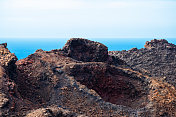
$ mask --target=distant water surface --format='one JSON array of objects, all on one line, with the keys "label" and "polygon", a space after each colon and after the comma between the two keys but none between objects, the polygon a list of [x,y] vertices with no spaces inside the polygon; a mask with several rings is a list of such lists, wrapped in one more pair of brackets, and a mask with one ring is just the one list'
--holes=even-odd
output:
[{"label": "distant water surface", "polygon": [[[48,51],[54,49],[59,49],[63,47],[66,42],[67,42],[68,38],[57,38],[59,39],[53,38],[38,38],[34,39],[34,38],[31,39],[27,38],[23,39],[11,38],[0,38],[0,43],[4,43],[4,42],[8,43],[8,47],[11,52],[16,54],[15,55],[19,58],[17,59],[22,59],[33,53],[38,49],[42,49]],[[109,51],[116,50],[128,50],[135,47],[139,49],[144,47],[145,42],[148,41],[152,40],[152,38],[136,38],[138,39],[132,38],[89,38],[90,40],[97,41],[102,43],[108,47]],[[167,40],[171,43],[176,44],[176,38],[170,38],[168,39]]]}]

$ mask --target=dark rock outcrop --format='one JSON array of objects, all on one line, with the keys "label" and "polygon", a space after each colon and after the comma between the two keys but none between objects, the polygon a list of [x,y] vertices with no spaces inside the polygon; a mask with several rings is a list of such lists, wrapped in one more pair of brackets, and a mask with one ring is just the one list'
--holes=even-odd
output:
[{"label": "dark rock outcrop", "polygon": [[69,40],[68,40],[66,44],[65,45],[62,50],[69,56],[67,57],[70,57],[77,60],[87,62],[94,62],[92,61],[99,62],[103,62],[107,60],[108,58],[108,48],[104,45],[100,43],[92,41],[86,39],[78,38],[73,38]]},{"label": "dark rock outcrop", "polygon": [[18,59],[17,58],[14,53],[12,53],[8,50],[9,49],[5,47],[7,47],[7,43],[2,43],[4,44],[0,44],[0,64],[5,68],[7,73],[11,79],[15,79],[16,75],[16,70],[15,72],[16,69],[16,65],[15,64]]},{"label": "dark rock outcrop", "polygon": [[[14,62],[6,65],[13,66],[13,76],[4,64],[4,62],[1,62],[2,66],[0,68],[0,84],[1,88],[0,97],[0,112],[1,116],[15,116],[19,117],[23,116],[30,117],[51,117],[64,116],[82,117],[86,116],[91,117],[120,117],[124,116],[131,117],[153,117],[167,116],[174,117],[176,114],[176,92],[175,87],[165,81],[154,78],[133,70],[128,66],[126,66],[125,62],[117,57],[112,55],[113,56],[107,54],[107,47],[102,44],[88,40],[76,38],[78,39],[72,39],[65,45],[63,49],[58,50],[44,51],[40,49],[26,58],[18,61],[14,65]],[[138,51],[137,49],[132,49],[133,52]],[[13,59],[13,54],[9,53]],[[2,58],[7,54],[2,54]],[[6,49],[4,45],[1,48]],[[12,60],[10,59],[6,61]]]},{"label": "dark rock outcrop", "polygon": [[21,116],[23,115],[23,111],[33,109],[28,106],[32,104],[27,101],[27,100],[21,98],[21,97],[18,91],[18,87],[15,82],[14,80],[14,76],[16,78],[17,75],[16,70],[16,65],[15,63],[17,60],[16,56],[12,53],[6,48],[7,44],[1,44],[0,47],[0,67],[0,116],[5,117],[9,117],[14,115],[17,116]]},{"label": "dark rock outcrop", "polygon": [[79,61],[86,62],[105,62],[109,64],[116,65],[125,65],[126,67],[126,63],[122,60],[116,57],[117,56],[108,55],[108,48],[104,45],[98,42],[91,41],[87,39],[79,38],[70,38],[72,39],[68,40],[64,47],[62,48],[60,52],[62,53],[63,51],[63,55],[74,59]]},{"label": "dark rock outcrop", "polygon": [[174,44],[168,43],[168,41],[164,39],[160,39],[160,40],[155,39],[150,41],[149,42],[148,40],[144,46],[145,48],[150,49],[154,48],[161,49],[166,49],[164,48],[172,49],[176,49],[175,45]]},{"label": "dark rock outcrop", "polygon": [[[25,99],[35,104],[39,107],[47,106],[55,104],[67,109],[78,114],[84,114],[88,116],[110,116],[108,115],[115,116],[121,116],[121,113],[125,112],[128,116],[134,114],[130,112],[133,110],[127,107],[118,106],[105,102],[96,92],[89,87],[90,89],[80,83],[75,80],[76,76],[74,77],[71,73],[70,69],[70,65],[77,65],[81,67],[84,66],[83,62],[77,61],[71,58],[60,55],[60,51],[56,52],[50,51],[51,52],[43,51],[38,51],[24,59],[17,62],[18,76],[17,82],[21,96]],[[102,66],[102,68],[107,64],[105,63],[101,63],[97,62],[97,64],[86,63],[91,67],[95,69],[97,65]],[[87,71],[91,72],[91,69],[85,68],[83,72]],[[100,69],[99,73],[97,75],[101,73],[103,69]],[[82,69],[76,68],[77,72]],[[79,77],[84,77],[85,75],[83,74]],[[97,79],[100,77],[96,77],[95,80]],[[96,71],[95,74],[96,76]]]},{"label": "dark rock outcrop", "polygon": [[147,74],[154,77],[158,77],[161,79],[165,80],[176,87],[176,77],[175,79],[176,67],[176,45],[169,43],[168,42],[168,41],[164,39],[159,40],[153,39],[155,40],[148,41],[146,42],[145,47],[145,48],[126,51],[116,51],[108,52],[112,55],[114,55],[125,61],[129,66],[137,70]]}]

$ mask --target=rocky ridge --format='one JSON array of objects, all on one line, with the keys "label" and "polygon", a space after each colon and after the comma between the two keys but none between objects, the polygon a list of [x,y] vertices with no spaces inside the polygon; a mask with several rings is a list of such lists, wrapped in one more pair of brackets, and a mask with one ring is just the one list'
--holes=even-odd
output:
[{"label": "rocky ridge", "polygon": [[114,55],[125,61],[130,67],[134,69],[147,74],[153,77],[159,77],[159,79],[165,80],[176,87],[176,81],[175,77],[176,67],[176,45],[173,44],[164,39],[160,39],[160,40],[155,39],[150,41],[149,42],[148,40],[144,46],[145,48],[140,49],[134,48],[128,51],[113,51],[109,52],[110,55]]},{"label": "rocky ridge", "polygon": [[[6,45],[2,44],[0,50],[7,50],[6,54],[1,53],[0,60],[2,58],[0,70],[0,84],[1,88],[0,97],[0,116],[15,116],[20,117],[24,116],[29,117],[82,117],[86,116],[91,117],[95,117],[99,116],[106,117],[120,117],[124,116],[131,117],[159,117],[163,116],[172,117],[176,116],[176,91],[174,86],[163,80],[158,79],[133,70],[124,61],[113,55],[108,55],[108,50],[106,46],[100,43],[80,38],[74,38],[69,40],[63,48],[49,51],[38,50],[33,54],[29,55],[27,58],[17,61],[16,57],[6,48]],[[11,59],[4,60],[9,53]]]}]

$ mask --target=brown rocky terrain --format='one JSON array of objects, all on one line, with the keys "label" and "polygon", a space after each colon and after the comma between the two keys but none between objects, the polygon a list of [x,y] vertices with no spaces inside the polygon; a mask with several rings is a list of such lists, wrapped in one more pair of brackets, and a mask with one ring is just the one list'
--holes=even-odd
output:
[{"label": "brown rocky terrain", "polygon": [[176,73],[176,45],[173,44],[164,39],[160,39],[160,40],[155,39],[150,41],[149,42],[148,40],[144,46],[145,48],[140,49],[134,48],[128,51],[114,51],[110,52],[109,51],[110,55],[114,55],[125,61],[130,67],[141,72],[146,73],[151,76],[154,77],[158,77],[161,79],[165,80],[176,87],[176,77],[175,79]]},{"label": "brown rocky terrain", "polygon": [[7,44],[0,44],[0,60],[1,58],[0,67],[0,116],[7,117],[11,116],[16,117],[77,117],[155,117],[176,117],[176,91],[174,86],[165,81],[154,77],[150,77],[146,74],[141,73],[130,68],[124,61],[113,55],[108,55],[108,48],[103,44],[85,39],[77,38],[73,38],[68,41],[63,48],[49,51],[44,51],[40,49],[26,58],[18,61],[15,55],[13,54],[6,48]]}]

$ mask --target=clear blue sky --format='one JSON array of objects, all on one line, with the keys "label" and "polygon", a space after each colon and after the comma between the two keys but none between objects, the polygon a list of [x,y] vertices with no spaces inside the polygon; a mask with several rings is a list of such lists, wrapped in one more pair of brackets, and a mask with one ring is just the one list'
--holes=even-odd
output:
[{"label": "clear blue sky", "polygon": [[148,38],[176,38],[176,0],[0,0],[0,38],[36,38],[40,37],[53,38],[68,38],[72,37],[99,38]]}]

